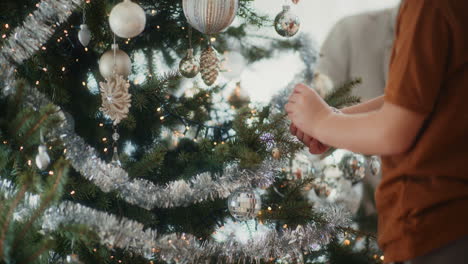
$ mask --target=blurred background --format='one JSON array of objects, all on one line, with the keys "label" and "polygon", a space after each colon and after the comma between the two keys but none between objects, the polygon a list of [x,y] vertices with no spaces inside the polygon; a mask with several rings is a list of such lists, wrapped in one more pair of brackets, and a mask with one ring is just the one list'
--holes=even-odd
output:
[{"label": "blurred background", "polygon": [[[296,5],[291,5],[292,11],[299,16],[302,22],[300,32],[309,34],[316,43],[320,47],[334,24],[344,17],[368,11],[387,8],[395,6],[399,0],[384,0],[380,1],[370,0],[302,0]],[[263,102],[269,102],[272,95],[273,95],[283,88],[292,80],[294,75],[302,69],[303,65],[297,52],[281,52],[278,56],[269,60],[260,61],[251,65],[243,71],[241,78],[242,86],[250,94],[252,101]],[[272,17],[281,11],[282,6],[285,2],[282,0],[256,0],[254,3],[255,8]],[[272,26],[269,33],[261,32],[272,37],[277,36]]]}]

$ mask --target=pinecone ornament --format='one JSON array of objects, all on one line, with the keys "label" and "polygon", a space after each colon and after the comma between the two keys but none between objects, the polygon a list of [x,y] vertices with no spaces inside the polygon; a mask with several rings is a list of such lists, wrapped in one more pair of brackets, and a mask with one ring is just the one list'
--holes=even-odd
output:
[{"label": "pinecone ornament", "polygon": [[219,68],[220,60],[219,60],[217,51],[210,45],[202,52],[200,59],[200,65],[201,75],[203,80],[206,85],[210,86],[214,84],[219,74]]}]

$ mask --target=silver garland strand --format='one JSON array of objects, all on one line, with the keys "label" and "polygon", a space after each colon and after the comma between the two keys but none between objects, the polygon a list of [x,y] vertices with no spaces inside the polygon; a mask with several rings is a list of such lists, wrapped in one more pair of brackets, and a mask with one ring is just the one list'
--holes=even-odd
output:
[{"label": "silver garland strand", "polygon": [[[149,210],[153,208],[168,208],[188,205],[218,198],[227,198],[231,192],[241,186],[266,188],[274,182],[276,169],[283,166],[280,161],[272,160],[265,161],[260,168],[254,171],[241,169],[235,164],[228,166],[222,174],[212,176],[209,172],[200,174],[188,181],[182,180],[174,181],[162,186],[155,185],[149,181],[141,179],[131,179],[126,171],[120,167],[106,162],[99,158],[96,149],[86,144],[84,140],[74,132],[74,122],[71,116],[60,110],[58,114],[63,120],[60,126],[51,130],[48,137],[59,139],[63,142],[65,150],[65,157],[70,161],[72,166],[84,177],[92,182],[104,192],[117,191],[122,198],[129,203]],[[52,103],[47,97],[35,89],[29,88],[24,101],[27,105],[37,109]]]},{"label": "silver garland strand", "polygon": [[[271,258],[280,258],[301,261],[303,253],[315,251],[328,244],[332,235],[338,232],[338,228],[348,227],[351,223],[350,214],[341,207],[333,206],[321,207],[320,212],[327,223],[325,227],[311,223],[304,226],[299,226],[295,229],[285,229],[278,231],[272,229],[256,240],[251,240],[245,244],[240,244],[234,239],[228,239],[224,242],[218,242],[211,240],[202,241],[193,235],[185,234],[169,234],[158,237],[156,230],[144,228],[143,224],[126,218],[119,218],[113,215],[83,206],[69,201],[68,200],[46,210],[42,219],[42,229],[47,232],[56,230],[63,225],[74,224],[82,224],[87,226],[98,234],[101,244],[114,248],[125,249],[140,254],[148,259],[159,257],[166,261],[180,263],[195,263],[215,257],[224,262],[231,263],[241,260],[267,260]],[[16,208],[14,220],[19,221],[26,220],[39,205],[40,201],[39,195],[26,193],[24,201]],[[18,190],[10,181],[3,179],[0,183],[0,192],[4,198],[12,198]]]},{"label": "silver garland strand", "polygon": [[65,21],[72,13],[72,11],[84,2],[84,0],[43,0],[38,4],[38,8],[30,15],[25,18],[23,25],[16,28],[5,42],[3,47],[0,52],[0,80],[4,89],[3,93],[6,95],[13,93],[13,89],[15,65],[21,64],[24,61],[32,56],[53,34],[56,26]]},{"label": "silver garland strand", "polygon": [[119,219],[112,215],[69,202],[64,202],[57,207],[47,209],[42,226],[45,231],[55,230],[63,224],[86,224],[99,235],[102,244],[112,247],[126,249],[141,254],[148,259],[158,257],[165,261],[180,263],[195,263],[215,257],[224,262],[233,263],[242,260],[267,260],[271,258],[283,258],[301,260],[303,252],[311,252],[329,243],[331,237],[336,232],[338,227],[345,227],[350,223],[349,216],[345,211],[339,208],[324,208],[323,212],[330,213],[324,217],[331,220],[324,229],[312,223],[304,226],[299,226],[295,229],[285,229],[280,232],[272,229],[258,240],[251,240],[245,244],[241,244],[230,238],[225,242],[218,242],[211,240],[201,242],[197,237],[187,234],[168,234],[157,238],[157,231],[149,229],[144,230],[144,226],[138,222],[124,218]]}]

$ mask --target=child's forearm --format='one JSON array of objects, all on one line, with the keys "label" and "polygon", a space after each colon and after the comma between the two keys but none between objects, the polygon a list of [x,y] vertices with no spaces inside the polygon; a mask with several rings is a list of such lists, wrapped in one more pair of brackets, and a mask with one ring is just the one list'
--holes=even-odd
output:
[{"label": "child's forearm", "polygon": [[384,102],[384,97],[383,95],[365,102],[360,104],[348,107],[341,109],[342,112],[346,114],[352,114],[365,113],[375,111],[381,108]]},{"label": "child's forearm", "polygon": [[325,144],[335,147],[350,150],[357,153],[383,155],[393,155],[406,152],[412,144],[423,122],[423,117],[393,105],[386,105],[379,110],[366,113],[356,114],[340,114],[330,113],[319,123],[312,127],[312,133],[316,139]]}]

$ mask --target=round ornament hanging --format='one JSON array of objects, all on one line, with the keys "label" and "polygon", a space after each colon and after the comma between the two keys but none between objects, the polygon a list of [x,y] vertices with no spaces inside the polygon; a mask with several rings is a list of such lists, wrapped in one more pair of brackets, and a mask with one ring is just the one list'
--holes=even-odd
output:
[{"label": "round ornament hanging", "polygon": [[186,56],[180,61],[179,66],[179,71],[181,75],[187,78],[192,78],[196,76],[199,73],[200,69],[199,64],[195,57],[193,55],[193,49],[188,49]]},{"label": "round ornament hanging", "polygon": [[295,35],[296,35],[300,28],[300,20],[298,16],[291,12],[290,7],[289,5],[284,5],[282,11],[277,15],[275,19],[274,24],[275,29],[278,34],[284,37],[291,37]]},{"label": "round ornament hanging", "polygon": [[80,31],[78,33],[78,38],[81,44],[85,47],[87,47],[90,42],[91,38],[91,32],[86,24],[82,24],[80,27]]},{"label": "round ornament hanging", "polygon": [[344,178],[348,179],[349,180],[354,184],[360,182],[365,176],[365,158],[363,155],[351,153],[351,154],[345,154],[339,164],[339,169],[342,170]]},{"label": "round ornament hanging", "polygon": [[250,220],[256,217],[261,208],[261,200],[259,195],[251,188],[246,187],[242,187],[237,189],[229,196],[228,201],[228,207],[231,215],[235,218],[240,221],[245,221]]},{"label": "round ornament hanging", "polygon": [[[115,73],[124,77],[125,79],[131,72],[131,67],[132,67],[130,58],[124,51],[120,50],[117,44],[113,44],[111,50],[104,53],[101,57],[99,61],[99,69],[102,76],[106,79],[114,75],[114,65],[115,67]],[[115,53],[115,62],[114,59],[114,51]]]},{"label": "round ornament hanging", "polygon": [[109,18],[109,22],[111,30],[118,36],[122,38],[132,38],[140,34],[144,30],[146,22],[146,15],[143,9],[137,4],[129,0],[125,0],[112,8]]},{"label": "round ornament hanging", "polygon": [[219,64],[220,62],[217,51],[210,45],[202,52],[200,59],[200,66],[201,76],[205,84],[209,86],[213,85],[216,81],[219,74]]},{"label": "round ornament hanging", "polygon": [[50,162],[50,158],[47,152],[47,150],[46,146],[42,145],[41,144],[38,148],[38,153],[35,158],[36,165],[40,170],[44,170],[45,169],[49,166]]},{"label": "round ornament hanging", "polygon": [[183,0],[183,11],[188,22],[192,27],[205,34],[215,34],[220,32],[230,26],[236,15],[239,5],[237,0]]}]

